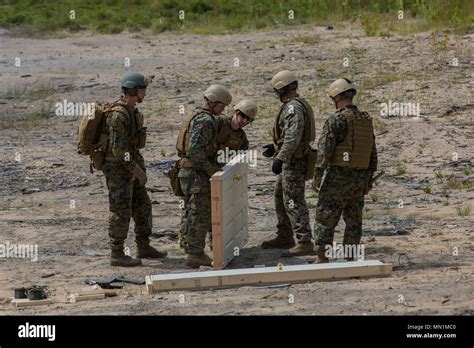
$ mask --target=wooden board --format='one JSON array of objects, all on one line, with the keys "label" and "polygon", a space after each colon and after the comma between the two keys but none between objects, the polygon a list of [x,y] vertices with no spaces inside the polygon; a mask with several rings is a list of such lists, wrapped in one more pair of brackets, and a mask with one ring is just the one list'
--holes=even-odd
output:
[{"label": "wooden board", "polygon": [[39,305],[51,304],[53,300],[49,299],[38,300],[20,299],[12,299],[11,304],[16,307],[36,306]]},{"label": "wooden board", "polygon": [[392,265],[375,260],[367,261],[340,262],[321,264],[314,264],[296,265],[276,267],[268,267],[213,271],[180,273],[176,274],[150,275],[145,277],[146,283],[147,293],[152,293],[161,291],[182,290],[194,290],[217,289],[240,286],[257,285],[270,285],[286,283],[296,283],[321,280],[336,280],[357,277],[388,276],[392,271]]},{"label": "wooden board", "polygon": [[235,256],[244,246],[248,237],[248,193],[247,171],[248,167],[245,155],[238,155],[221,170],[211,177],[212,229],[213,263],[213,269],[223,269]]},{"label": "wooden board", "polygon": [[72,294],[67,298],[65,302],[68,303],[77,303],[77,302],[93,300],[103,299],[107,296],[103,293],[101,294],[92,294],[84,295],[76,294]]}]

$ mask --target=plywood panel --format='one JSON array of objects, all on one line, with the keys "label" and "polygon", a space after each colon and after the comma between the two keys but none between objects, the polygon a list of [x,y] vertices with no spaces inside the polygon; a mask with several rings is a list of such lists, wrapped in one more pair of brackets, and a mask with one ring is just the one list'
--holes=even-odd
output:
[{"label": "plywood panel", "polygon": [[320,280],[334,280],[345,279],[355,277],[363,277],[386,276],[390,275],[392,271],[392,265],[375,260],[368,261],[340,262],[321,264],[315,264],[295,265],[279,267],[270,267],[227,270],[156,275],[146,276],[146,282],[147,292],[152,293],[161,291],[182,290],[198,290],[228,288],[230,287],[254,285],[269,285],[285,283],[297,283]]},{"label": "plywood panel", "polygon": [[213,259],[214,263],[213,265],[214,269],[223,269],[234,257],[235,248],[242,249],[246,242],[248,237],[248,196],[247,191],[248,187],[247,174],[248,168],[245,155],[237,156],[220,171],[211,177],[212,220]]}]

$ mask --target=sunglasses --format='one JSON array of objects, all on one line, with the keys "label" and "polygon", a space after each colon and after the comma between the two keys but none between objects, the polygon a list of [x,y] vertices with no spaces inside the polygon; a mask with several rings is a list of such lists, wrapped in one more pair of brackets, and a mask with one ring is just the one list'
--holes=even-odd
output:
[{"label": "sunglasses", "polygon": [[244,119],[247,122],[251,122],[253,121],[252,118],[249,117],[241,112],[239,112],[240,117]]}]

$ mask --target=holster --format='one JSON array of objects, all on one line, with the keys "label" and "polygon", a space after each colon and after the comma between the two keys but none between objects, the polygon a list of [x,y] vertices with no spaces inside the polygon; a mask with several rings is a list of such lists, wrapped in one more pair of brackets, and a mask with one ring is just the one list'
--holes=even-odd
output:
[{"label": "holster", "polygon": [[181,188],[179,177],[179,167],[178,165],[179,161],[177,161],[173,167],[168,171],[168,177],[170,178],[170,182],[174,195],[179,197],[183,197],[184,195]]}]

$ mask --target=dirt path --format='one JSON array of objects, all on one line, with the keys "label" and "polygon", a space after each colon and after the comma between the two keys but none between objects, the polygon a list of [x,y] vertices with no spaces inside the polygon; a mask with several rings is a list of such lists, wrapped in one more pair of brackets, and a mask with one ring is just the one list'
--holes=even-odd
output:
[{"label": "dirt path", "polygon": [[[128,34],[113,36],[85,36],[45,40],[21,39],[1,36],[0,76],[5,83],[0,84],[0,149],[0,165],[2,198],[0,208],[0,244],[38,244],[38,262],[16,258],[0,259],[0,314],[425,314],[473,314],[474,216],[473,110],[474,106],[473,46],[474,34],[437,36],[422,34],[403,37],[369,38],[356,28],[329,30],[323,27],[301,27],[291,31],[250,33],[226,36],[159,35],[151,37]],[[182,304],[176,292],[151,295],[140,294],[140,287],[129,285],[120,297],[71,305],[61,304],[15,310],[7,303],[14,287],[32,283],[47,285],[59,300],[67,290],[81,290],[85,278],[107,278],[121,274],[135,279],[150,274],[185,271],[183,254],[178,245],[179,202],[171,193],[167,180],[158,169],[159,160],[176,158],[174,146],[179,124],[185,116],[179,113],[180,104],[189,112],[200,103],[202,90],[212,83],[221,83],[229,87],[236,101],[245,96],[258,99],[260,109],[259,118],[248,131],[251,148],[258,149],[270,141],[270,128],[279,104],[268,88],[272,74],[283,68],[290,68],[300,76],[300,92],[313,104],[319,134],[325,118],[334,109],[324,91],[332,80],[341,76],[353,78],[361,87],[357,103],[376,118],[380,168],[388,172],[366,200],[363,241],[368,258],[393,262],[396,271],[388,278],[303,284],[280,288],[252,288],[186,293]],[[53,117],[41,121],[29,116],[35,109],[50,114],[56,102],[66,100],[75,102],[114,99],[119,93],[118,85],[126,58],[130,58],[131,69],[157,75],[157,79],[141,107],[150,131],[144,155],[148,163],[150,195],[153,201],[154,232],[153,245],[169,251],[170,257],[162,261],[145,261],[143,267],[132,269],[111,268],[108,264],[107,235],[107,191],[102,173],[89,174],[86,159],[74,153],[78,117]],[[274,177],[271,173],[269,160],[259,156],[257,168],[250,168],[250,237],[246,250],[229,266],[233,268],[250,267],[256,264],[303,263],[311,258],[281,259],[278,252],[261,250],[258,246],[275,231],[276,221],[272,196]],[[380,104],[389,101],[420,103],[420,117],[380,117]],[[313,221],[316,199],[308,188],[307,195]],[[135,253],[132,231],[126,245]],[[336,241],[342,242],[342,221],[336,234]],[[460,216],[464,209],[471,206],[471,214]],[[15,57],[21,58],[21,67],[14,66]],[[290,294],[294,295],[294,304],[287,301]],[[349,66],[343,66],[344,58],[348,58]]]}]

